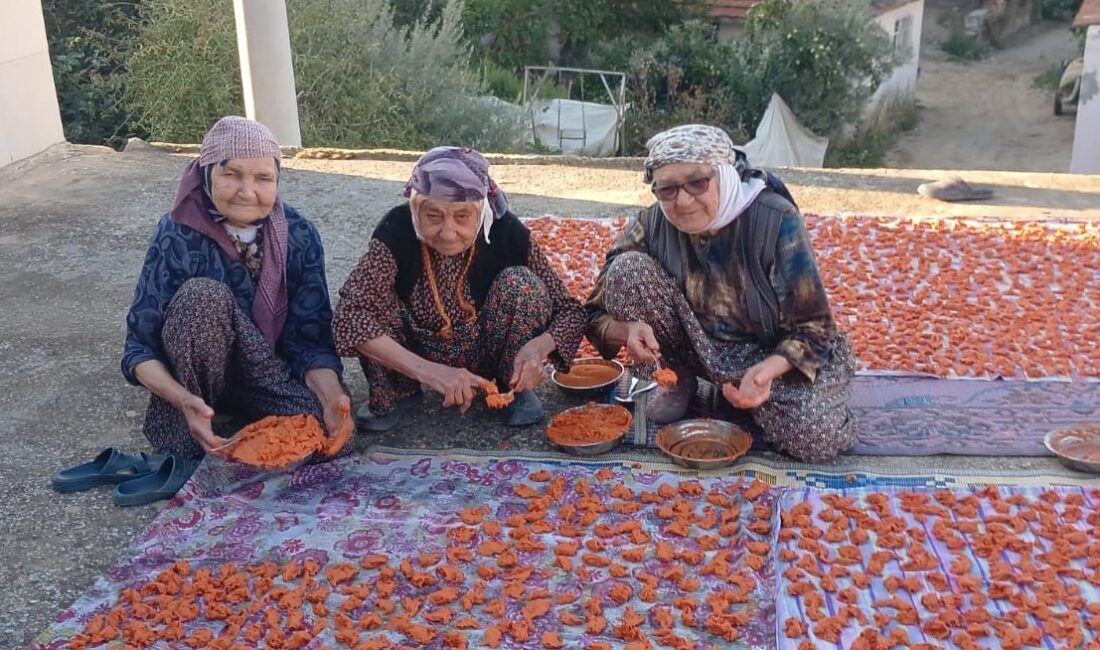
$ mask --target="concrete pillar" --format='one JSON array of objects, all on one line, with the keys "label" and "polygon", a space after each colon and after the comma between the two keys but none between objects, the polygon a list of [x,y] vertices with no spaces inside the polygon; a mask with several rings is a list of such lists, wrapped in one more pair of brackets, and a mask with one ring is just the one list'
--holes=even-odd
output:
[{"label": "concrete pillar", "polygon": [[41,4],[39,0],[3,0],[3,7],[0,11],[0,167],[40,152],[48,147],[65,141],[52,71]]},{"label": "concrete pillar", "polygon": [[285,0],[233,0],[246,116],[265,124],[274,134],[279,143],[286,146],[302,146]]},{"label": "concrete pillar", "polygon": [[1070,173],[1100,174],[1100,25],[1093,25],[1088,27],[1081,81],[1080,94],[1076,117],[1075,133]]}]

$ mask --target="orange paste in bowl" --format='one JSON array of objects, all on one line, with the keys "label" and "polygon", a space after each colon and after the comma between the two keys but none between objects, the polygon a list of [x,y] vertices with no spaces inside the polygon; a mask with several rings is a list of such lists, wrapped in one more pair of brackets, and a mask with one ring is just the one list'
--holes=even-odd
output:
[{"label": "orange paste in bowl", "polygon": [[625,408],[615,405],[600,405],[590,402],[585,406],[563,412],[553,417],[547,429],[547,436],[554,444],[571,445],[591,444],[611,440],[623,434],[632,424],[632,416]]},{"label": "orange paste in bowl", "polygon": [[1091,463],[1100,463],[1100,427],[1092,427],[1087,426],[1076,428],[1064,429],[1052,438],[1051,445],[1057,452],[1071,459]]},{"label": "orange paste in bowl", "polygon": [[619,368],[613,366],[600,364],[575,364],[568,373],[559,373],[555,375],[556,379],[561,385],[572,388],[587,388],[605,384],[615,379],[621,374]]},{"label": "orange paste in bowl", "polygon": [[319,422],[312,415],[294,415],[292,416],[269,416],[248,425],[236,435],[240,438],[229,450],[229,457],[233,460],[264,469],[273,469],[285,467],[306,457],[313,452],[325,449],[328,440]]}]

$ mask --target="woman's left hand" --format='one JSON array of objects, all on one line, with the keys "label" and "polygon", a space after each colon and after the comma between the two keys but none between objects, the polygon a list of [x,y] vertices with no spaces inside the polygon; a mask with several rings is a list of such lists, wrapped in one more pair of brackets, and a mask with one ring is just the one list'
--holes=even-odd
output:
[{"label": "woman's left hand", "polygon": [[747,369],[738,387],[730,383],[723,384],[722,391],[725,398],[735,407],[741,409],[751,409],[759,407],[769,399],[773,380],[792,368],[788,360],[780,355],[773,355]]},{"label": "woman's left hand", "polygon": [[[513,362],[513,372],[509,382],[512,389],[518,392],[522,392],[533,389],[542,383],[546,377],[546,373],[544,365],[549,353],[544,337],[549,338],[545,333],[527,342],[518,352]],[[549,345],[553,345],[552,338]]]}]

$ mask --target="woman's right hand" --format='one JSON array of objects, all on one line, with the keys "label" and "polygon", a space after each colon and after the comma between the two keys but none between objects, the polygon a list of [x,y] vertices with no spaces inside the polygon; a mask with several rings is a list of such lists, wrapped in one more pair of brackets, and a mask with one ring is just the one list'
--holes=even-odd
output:
[{"label": "woman's right hand", "polygon": [[215,411],[205,403],[199,396],[189,395],[179,404],[178,408],[185,418],[191,434],[203,449],[207,453],[224,458],[227,450],[221,449],[228,441],[215,435],[212,428],[212,419]]},{"label": "woman's right hand", "polygon": [[462,414],[469,409],[477,395],[477,391],[483,384],[490,383],[483,378],[478,376],[463,368],[455,368],[440,364],[437,364],[428,375],[425,382],[432,389],[444,395],[443,407],[458,406]]},{"label": "woman's right hand", "polygon": [[624,322],[625,344],[630,355],[636,363],[653,363],[657,361],[659,350],[659,346],[652,327],[641,321]]}]

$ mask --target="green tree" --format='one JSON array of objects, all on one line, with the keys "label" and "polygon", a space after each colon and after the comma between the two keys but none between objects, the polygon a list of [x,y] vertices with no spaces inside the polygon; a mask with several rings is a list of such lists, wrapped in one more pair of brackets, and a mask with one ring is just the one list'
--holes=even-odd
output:
[{"label": "green tree", "polygon": [[134,46],[138,30],[139,2],[98,2],[90,0],[44,0],[42,4],[57,94],[66,137],[71,142],[94,144],[117,144],[132,132],[128,113],[120,100],[120,74],[125,68],[128,55]]},{"label": "green tree", "polygon": [[898,63],[899,54],[894,52],[892,40],[870,15],[866,5],[848,1],[838,3],[831,0],[765,0],[748,12],[745,32],[738,45],[740,64],[747,80],[739,90],[747,94],[748,115],[762,115],[772,92],[779,93],[807,127],[820,134],[834,135],[844,126],[859,122],[868,99]]}]

